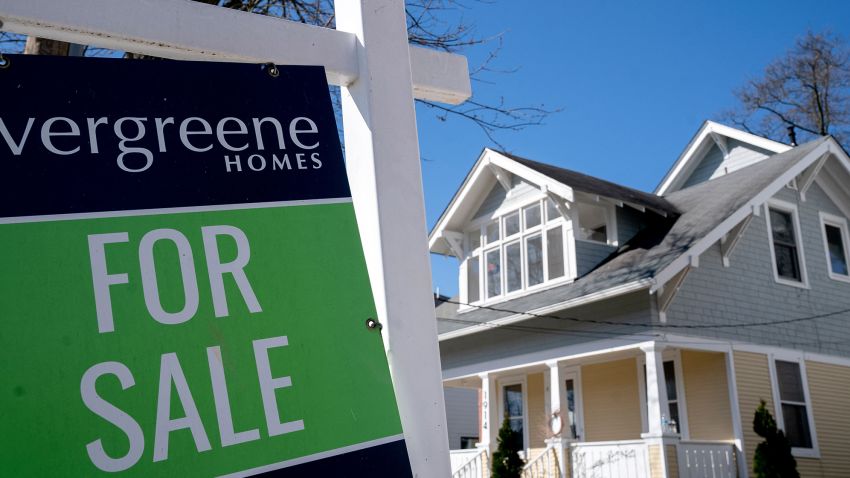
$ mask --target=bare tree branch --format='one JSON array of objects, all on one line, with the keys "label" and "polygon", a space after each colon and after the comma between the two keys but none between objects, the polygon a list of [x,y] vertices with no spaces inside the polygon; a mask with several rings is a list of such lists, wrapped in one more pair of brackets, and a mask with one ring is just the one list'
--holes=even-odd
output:
[{"label": "bare tree branch", "polygon": [[[791,126],[810,136],[834,135],[841,142],[850,135],[850,48],[844,40],[827,32],[819,33],[809,32],[797,41],[795,46],[782,57],[768,65],[762,77],[748,81],[746,85],[735,92],[740,104],[739,108],[725,114],[725,119],[748,130],[782,141],[786,127]],[[748,126],[752,121],[760,125],[752,130]]]},{"label": "bare tree branch", "polygon": [[[486,38],[477,35],[474,26],[466,22],[464,14],[468,7],[460,0],[405,0],[409,43],[448,52],[460,52],[471,47],[485,45],[489,48],[483,61],[470,72],[472,81],[482,84],[496,84],[494,75],[515,73],[517,68],[499,68],[494,65],[501,50],[503,38],[501,34]],[[478,125],[488,138],[499,147],[505,148],[496,138],[497,134],[504,131],[517,131],[529,126],[539,125],[550,115],[558,111],[540,106],[509,106],[503,97],[496,102],[474,98],[462,105],[449,106],[426,101],[416,101],[435,111],[441,121],[457,118],[471,121]],[[299,22],[331,28],[335,27],[334,0],[193,0],[202,3],[258,14],[274,16]],[[22,52],[25,37],[0,32],[0,52]],[[96,48],[87,48],[86,56],[116,56],[116,51]],[[335,108],[339,111],[338,88],[331,88]],[[152,58],[127,51],[124,56],[134,58]],[[466,0],[480,4],[491,4],[493,0]]]}]

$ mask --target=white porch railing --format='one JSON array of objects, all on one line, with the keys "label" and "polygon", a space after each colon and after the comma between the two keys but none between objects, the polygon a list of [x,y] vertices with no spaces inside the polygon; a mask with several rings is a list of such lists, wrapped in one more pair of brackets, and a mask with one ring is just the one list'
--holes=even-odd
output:
[{"label": "white porch railing", "polygon": [[573,478],[607,478],[611,477],[626,478],[649,478],[649,470],[647,445],[643,441],[638,440],[634,441],[594,442],[570,444]]},{"label": "white porch railing", "polygon": [[528,463],[523,469],[521,477],[524,478],[560,478],[560,474],[559,469],[556,449],[550,446],[545,449],[542,453]]},{"label": "white porch railing", "polygon": [[487,468],[487,448],[482,449],[456,450],[450,450],[450,458],[452,474],[452,478],[485,478],[489,477],[489,471]]},{"label": "white porch railing", "polygon": [[678,452],[679,474],[680,478],[734,478],[738,477],[734,445],[727,442],[705,442],[683,441],[678,444]]}]

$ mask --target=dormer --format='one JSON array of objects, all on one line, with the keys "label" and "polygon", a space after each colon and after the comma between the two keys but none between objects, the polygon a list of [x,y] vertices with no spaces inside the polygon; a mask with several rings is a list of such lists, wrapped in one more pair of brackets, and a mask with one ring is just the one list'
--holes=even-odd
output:
[{"label": "dormer", "polygon": [[710,121],[705,121],[660,183],[654,192],[660,197],[725,175],[761,161],[775,154],[788,151],[791,146]]},{"label": "dormer", "polygon": [[675,209],[661,198],[572,171],[492,150],[485,149],[436,225],[429,238],[430,252],[458,257],[460,301],[467,304],[493,304],[571,282],[596,267],[646,224],[646,214],[660,215],[675,214]]}]

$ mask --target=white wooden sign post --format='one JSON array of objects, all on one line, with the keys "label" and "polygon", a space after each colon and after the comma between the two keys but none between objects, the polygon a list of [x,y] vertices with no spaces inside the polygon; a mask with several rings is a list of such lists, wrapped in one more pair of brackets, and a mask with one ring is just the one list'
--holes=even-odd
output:
[{"label": "white wooden sign post", "polygon": [[181,0],[0,0],[0,30],[177,59],[248,62],[325,66],[329,83],[341,86],[347,167],[358,222],[393,380],[413,474],[425,477],[448,476],[450,472],[440,364],[431,288],[423,195],[413,97],[456,104],[466,100],[471,93],[465,57],[408,46],[403,0],[336,0],[337,31]]}]

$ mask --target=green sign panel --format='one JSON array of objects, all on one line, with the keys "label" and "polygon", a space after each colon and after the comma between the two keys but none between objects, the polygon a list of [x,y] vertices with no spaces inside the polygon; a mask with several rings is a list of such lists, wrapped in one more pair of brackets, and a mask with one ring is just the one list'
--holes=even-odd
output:
[{"label": "green sign panel", "polygon": [[[10,69],[0,71],[0,92],[16,92],[0,114],[0,159],[4,164],[0,229],[0,352],[3,374],[0,457],[4,476],[92,476],[118,474],[130,476],[410,476],[410,470],[379,328],[365,326],[375,311],[323,71],[312,67],[281,68],[277,77],[254,65],[12,57]],[[233,77],[242,81],[239,95],[221,95]],[[58,84],[41,73],[47,70],[65,72]]]}]

